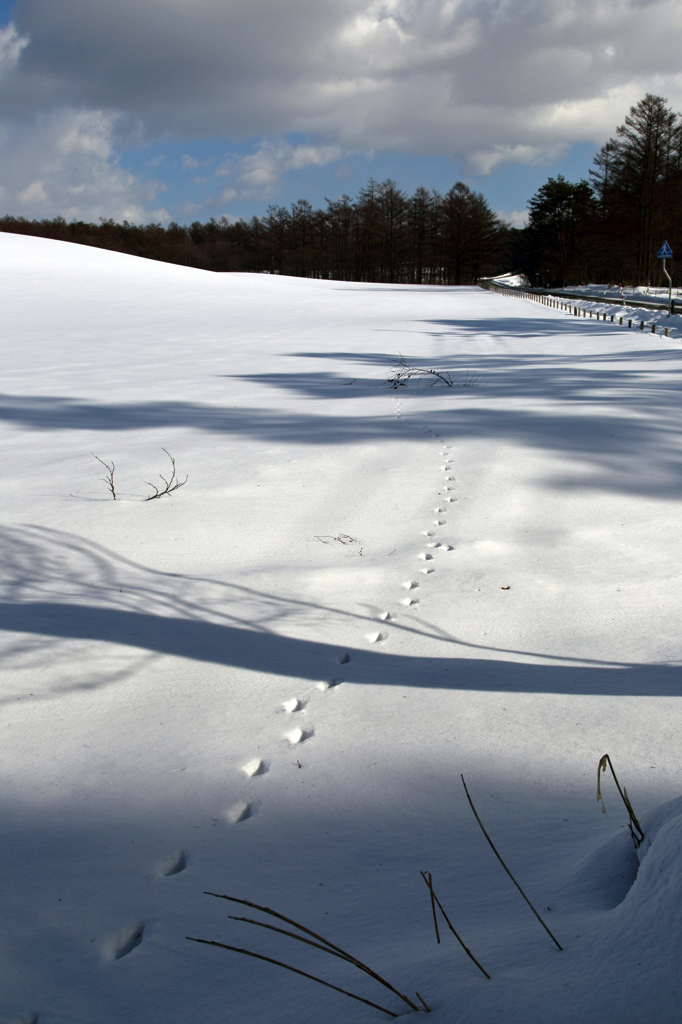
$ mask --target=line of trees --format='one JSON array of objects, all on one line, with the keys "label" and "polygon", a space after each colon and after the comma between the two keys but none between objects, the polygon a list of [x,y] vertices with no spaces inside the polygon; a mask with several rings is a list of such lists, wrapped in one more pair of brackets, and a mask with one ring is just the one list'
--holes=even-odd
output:
[{"label": "line of trees", "polygon": [[671,109],[664,97],[648,94],[630,112],[614,136],[596,153],[590,179],[571,184],[561,176],[551,178],[529,201],[529,225],[522,232],[512,232],[512,262],[529,277],[532,284],[563,285],[592,282],[633,284],[665,284],[656,254],[665,238],[674,252],[682,246],[682,116]]},{"label": "line of trees", "polygon": [[409,196],[390,179],[380,183],[370,180],[354,200],[345,195],[316,210],[304,199],[289,207],[270,206],[264,216],[232,223],[226,217],[189,225],[140,225],[103,220],[99,224],[6,217],[0,219],[0,230],[60,239],[211,270],[271,273],[336,280],[445,285],[474,284],[480,277],[512,271],[524,273],[532,285],[549,286],[589,283],[664,284],[656,252],[666,238],[674,251],[682,246],[682,116],[671,109],[664,97],[648,94],[630,112],[614,136],[597,153],[588,179],[573,184],[560,175],[549,179],[529,201],[529,223],[525,229],[513,229],[492,212],[483,195],[459,181],[445,194],[419,187]]},{"label": "line of trees", "polygon": [[345,195],[317,211],[304,199],[287,208],[271,205],[265,216],[231,223],[225,218],[183,226],[172,222],[166,229],[159,224],[141,225],[103,221],[99,224],[76,221],[69,223],[62,219],[34,221],[10,217],[0,218],[0,230],[77,242],[159,260],[217,271],[261,272],[337,280],[454,285],[475,283],[480,276],[503,272],[508,262],[509,229],[491,210],[483,196],[459,181],[446,194],[419,188],[409,197],[391,180],[378,183],[371,179],[354,200]]}]

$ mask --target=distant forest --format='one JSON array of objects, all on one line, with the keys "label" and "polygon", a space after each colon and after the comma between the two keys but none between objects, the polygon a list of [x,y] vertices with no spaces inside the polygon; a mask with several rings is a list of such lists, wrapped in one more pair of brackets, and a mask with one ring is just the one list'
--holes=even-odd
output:
[{"label": "distant forest", "polygon": [[[317,211],[304,199],[288,208],[270,205],[265,216],[231,222],[226,217],[184,225],[135,224],[108,220],[96,224],[59,218],[38,221],[8,216],[0,219],[0,230],[63,240],[218,272],[267,273],[335,280],[444,285],[472,285],[481,277],[507,272],[524,273],[532,285],[544,287],[588,283],[663,284],[656,253],[665,237],[674,251],[682,244],[682,116],[672,111],[663,97],[646,94],[595,157],[588,179],[573,184],[560,176],[548,180],[529,201],[529,226],[519,230],[504,223],[490,208],[483,195],[459,181],[445,194],[419,187],[410,197],[390,179],[381,183],[370,180],[354,200],[345,195]],[[676,285],[682,280],[668,265]]]},{"label": "distant forest", "polygon": [[483,196],[459,182],[445,195],[419,188],[409,199],[390,179],[380,184],[371,180],[353,201],[348,195],[327,203],[326,210],[315,210],[307,200],[299,200],[289,208],[270,206],[265,216],[230,223],[226,218],[184,226],[172,223],[167,227],[103,221],[99,224],[56,220],[30,221],[10,217],[0,218],[0,229],[87,244],[159,260],[223,272],[235,271],[278,274],[336,280],[440,284],[473,284],[481,276],[498,272],[506,263],[508,229],[490,209]]}]

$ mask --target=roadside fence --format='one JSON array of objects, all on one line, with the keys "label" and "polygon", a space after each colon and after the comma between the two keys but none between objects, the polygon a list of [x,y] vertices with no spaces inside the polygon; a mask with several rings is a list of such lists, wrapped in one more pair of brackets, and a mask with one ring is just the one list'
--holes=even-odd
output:
[{"label": "roadside fence", "polygon": [[[562,311],[579,318],[587,318],[611,322],[631,329],[634,328],[644,332],[646,326],[647,333],[657,334],[668,339],[670,328],[660,326],[654,322],[649,323],[636,317],[605,313],[589,309],[561,299],[520,289],[514,289],[499,285],[491,280],[479,280],[479,286],[487,290],[510,297],[524,298],[555,309]],[[585,298],[585,302],[592,301]],[[592,300],[595,304],[599,300]],[[632,312],[631,307],[628,312]]]}]

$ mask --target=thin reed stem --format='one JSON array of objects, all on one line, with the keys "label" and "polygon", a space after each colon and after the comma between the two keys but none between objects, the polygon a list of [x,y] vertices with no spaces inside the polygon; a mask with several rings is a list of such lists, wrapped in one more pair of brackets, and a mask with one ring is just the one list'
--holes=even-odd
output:
[{"label": "thin reed stem", "polygon": [[432,898],[437,904],[450,929],[466,953],[473,961],[482,973],[491,981],[491,977],[478,961],[468,948],[452,925],[448,917],[436,895],[432,885],[431,875],[427,878],[426,873],[422,872],[421,873],[430,891]]},{"label": "thin reed stem", "polygon": [[430,1007],[426,1004],[425,1000],[423,999],[418,991],[416,991],[416,994],[418,998],[423,1005],[426,1011],[426,1012],[430,1013],[431,1011]]},{"label": "thin reed stem", "polygon": [[[636,817],[625,788],[622,791],[609,755],[605,753],[600,760],[598,766],[598,774],[597,801],[602,800],[602,805],[603,813],[606,813],[605,804],[601,793],[600,778],[600,772],[605,772],[607,765],[610,767],[614,780],[622,800],[628,812],[629,818],[629,826],[632,838],[636,849],[640,847],[645,837],[645,835]],[[636,834],[634,828],[636,828],[638,834]]]},{"label": "thin reed stem", "polygon": [[210,945],[233,951],[271,963],[291,971],[364,1003],[385,1013],[394,1018],[399,1015],[368,1000],[305,972],[272,958],[237,947],[235,947],[211,940],[205,940],[187,936],[187,940]]},{"label": "thin reed stem", "polygon": [[298,935],[290,931],[266,923],[243,917],[237,917],[230,915],[229,919],[252,924],[292,938],[306,944],[325,952],[355,966],[356,965],[351,957],[337,952],[329,947]]},{"label": "thin reed stem", "polygon": [[475,808],[464,779],[463,775],[461,775],[464,788],[470,805],[476,819],[488,842],[496,856],[520,893],[542,926],[551,938],[561,952],[562,947],[554,936],[532,904],[514,877],[497,850],[486,830]]},{"label": "thin reed stem", "polygon": [[437,919],[435,900],[434,894],[431,886],[432,880],[432,876],[430,872],[422,873],[422,875],[426,880],[428,875],[427,884],[429,888],[433,918],[436,936],[438,945],[440,943],[440,938]]},{"label": "thin reed stem", "polygon": [[371,976],[385,987],[401,998],[413,1011],[418,1012],[418,1008],[410,999],[395,988],[383,978],[361,961],[318,934],[297,922],[269,908],[254,903],[250,901],[205,891],[204,894],[212,896],[251,907],[285,922],[291,925],[316,939],[335,951],[355,966]]}]

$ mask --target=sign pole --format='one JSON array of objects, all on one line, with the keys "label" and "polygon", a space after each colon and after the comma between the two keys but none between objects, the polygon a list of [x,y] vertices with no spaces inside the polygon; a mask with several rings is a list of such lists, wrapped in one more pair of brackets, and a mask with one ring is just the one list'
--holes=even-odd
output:
[{"label": "sign pole", "polygon": [[672,280],[666,268],[666,259],[672,258],[672,251],[667,241],[665,241],[658,252],[657,256],[662,262],[662,270],[669,282],[668,297],[668,316],[671,316],[672,292]]}]

